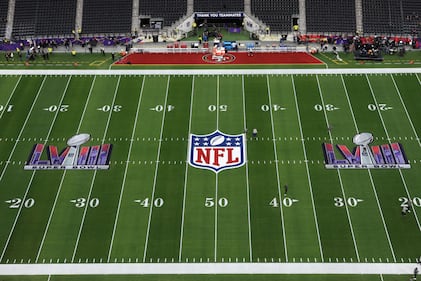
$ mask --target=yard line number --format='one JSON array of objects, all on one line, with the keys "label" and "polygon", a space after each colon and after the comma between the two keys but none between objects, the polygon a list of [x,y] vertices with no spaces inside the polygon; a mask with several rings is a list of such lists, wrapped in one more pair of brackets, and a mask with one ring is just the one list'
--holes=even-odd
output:
[{"label": "yard line number", "polygon": [[406,197],[401,197],[398,199],[401,203],[402,202],[400,206],[402,207],[406,206],[407,207],[409,206],[409,202],[411,201],[413,205],[417,207],[421,207],[421,198],[419,197],[413,197],[412,200],[411,200]]},{"label": "yard line number", "polygon": [[209,105],[208,108],[209,111],[212,112],[216,111],[218,109],[220,110],[218,111],[225,112],[228,110],[228,105],[218,105],[220,106],[214,105]]},{"label": "yard line number", "polygon": [[[286,197],[281,201],[283,206],[287,207],[291,207],[293,204],[298,202],[299,200],[287,197]],[[269,205],[275,208],[278,208],[280,206],[280,202],[278,198],[276,197],[274,197],[269,203]]]},{"label": "yard line number", "polygon": [[78,208],[82,208],[86,206],[90,207],[91,208],[95,208],[99,206],[100,202],[101,201],[97,198],[92,198],[89,200],[88,200],[85,198],[77,198],[69,201],[74,204],[74,206]]},{"label": "yard line number", "polygon": [[376,105],[374,104],[368,104],[368,109],[371,111],[377,111],[377,109],[381,111],[385,111],[393,109],[393,107],[389,106],[388,105],[383,103],[380,103]]},{"label": "yard line number", "polygon": [[223,197],[222,197],[215,201],[216,200],[212,197],[206,197],[205,200],[204,206],[210,208],[216,205],[217,204],[218,206],[223,208],[228,206],[229,202],[227,198]]},{"label": "yard line number", "polygon": [[34,206],[35,204],[35,200],[32,198],[28,198],[24,200],[23,200],[20,198],[15,198],[5,201],[8,205],[9,203],[9,208],[13,209],[17,209],[21,207],[22,206],[26,208],[30,208]]},{"label": "yard line number", "polygon": [[345,200],[344,198],[340,197],[334,197],[334,205],[337,207],[344,207],[345,205],[346,204],[351,207],[355,207],[361,202],[363,202],[363,199],[356,198],[354,197],[350,197]]},{"label": "yard line number", "polygon": [[43,109],[44,110],[50,112],[58,112],[56,111],[63,112],[67,112],[69,108],[69,105],[65,104],[61,104],[63,105],[50,105],[50,106]]},{"label": "yard line number", "polygon": [[[165,108],[164,105],[157,105],[154,107],[150,108],[150,110],[158,112],[162,112]],[[169,112],[175,109],[175,106],[173,105],[167,105],[166,110]]]},{"label": "yard line number", "polygon": [[120,105],[105,105],[96,109],[103,112],[108,112],[112,110],[114,112],[120,112],[122,110],[122,106]]},{"label": "yard line number", "polygon": [[[151,203],[151,200],[148,198],[144,198],[146,199],[138,199],[134,200],[134,202],[139,204],[143,207],[146,208],[150,207]],[[153,200],[153,206],[159,208],[163,206],[164,204],[164,200],[161,198],[157,198]]]},{"label": "yard line number", "polygon": [[327,111],[331,111],[338,110],[339,108],[331,104],[327,104],[323,106],[324,105],[319,104],[315,104],[317,105],[314,105],[314,110],[319,111],[323,111],[324,108]]},{"label": "yard line number", "polygon": [[13,105],[0,105],[0,111],[4,111],[5,110],[7,112],[11,112],[13,109]]},{"label": "yard line number", "polygon": [[[281,106],[277,104],[272,104],[272,107],[273,111],[281,111],[286,110],[286,108]],[[265,112],[269,111],[271,108],[271,106],[266,104],[264,104],[261,106],[261,110]]]}]

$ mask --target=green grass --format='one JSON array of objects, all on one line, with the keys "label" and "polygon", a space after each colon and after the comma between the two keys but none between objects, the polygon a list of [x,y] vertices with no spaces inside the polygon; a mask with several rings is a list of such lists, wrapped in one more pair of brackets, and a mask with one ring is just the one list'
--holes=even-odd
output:
[{"label": "green grass", "polygon": [[216,64],[208,65],[169,65],[165,67],[161,65],[157,66],[151,65],[116,65],[112,64],[111,54],[108,52],[104,55],[97,53],[90,54],[88,53],[77,53],[75,57],[68,53],[53,53],[49,60],[45,61],[40,57],[33,61],[27,66],[17,58],[13,61],[6,62],[3,53],[0,53],[0,69],[110,69],[160,69],[164,68],[169,69],[224,69],[228,68],[239,69],[248,69],[251,67],[254,69],[264,69],[315,68],[382,68],[387,67],[391,68],[396,67],[419,68],[421,63],[421,52],[418,50],[410,50],[402,57],[395,55],[384,55],[384,62],[363,62],[354,60],[354,55],[350,53],[340,53],[340,56],[343,61],[337,61],[335,55],[331,52],[315,54],[317,58],[324,62],[324,65],[230,65],[226,64],[220,65]]},{"label": "green grass", "polygon": [[[2,264],[83,263],[191,263],[282,262],[366,263],[379,262],[390,263],[415,262],[421,248],[419,223],[420,201],[414,201],[414,212],[404,217],[400,215],[402,197],[421,198],[419,191],[421,153],[419,140],[421,123],[418,104],[420,88],[420,74],[382,74],[378,75],[142,75],[56,75],[14,75],[0,76],[0,173],[0,252]],[[352,138],[357,132],[372,132],[377,145],[390,142],[401,142],[413,167],[406,170],[325,170],[321,144],[326,141],[353,147]],[[112,142],[111,167],[105,171],[27,171],[22,169],[35,143],[43,143],[63,149],[69,136],[83,132],[92,134],[87,146]],[[218,129],[227,134],[241,134],[245,129],[258,128],[258,139],[247,135],[247,165],[218,173],[186,165],[189,133],[206,134]],[[239,279],[268,280],[281,277],[286,280],[304,279],[337,280],[344,276],[324,275],[239,275],[89,276],[90,280],[127,279],[212,280]],[[397,280],[397,276],[347,275],[350,280]],[[50,280],[82,280],[82,276],[52,276]],[[376,105],[386,104],[390,110],[370,110]],[[0,276],[0,280],[26,280],[18,277]],[[31,276],[28,280],[47,280],[46,276]],[[282,194],[285,183],[289,186],[288,195]],[[80,207],[73,200],[88,203]],[[208,201],[215,203],[212,207],[205,207]],[[326,130],[329,123],[334,128],[330,131]],[[363,200],[353,205],[355,199]]]}]

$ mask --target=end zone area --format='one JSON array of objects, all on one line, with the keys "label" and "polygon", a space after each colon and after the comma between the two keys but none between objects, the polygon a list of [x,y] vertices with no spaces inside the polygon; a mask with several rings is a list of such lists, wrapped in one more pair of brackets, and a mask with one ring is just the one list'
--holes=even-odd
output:
[{"label": "end zone area", "polygon": [[312,55],[305,52],[234,52],[226,53],[221,61],[213,60],[211,53],[131,53],[121,59],[114,64],[118,65],[135,64],[144,65],[204,65],[221,64],[244,65],[262,65],[281,64],[320,65],[324,63]]}]

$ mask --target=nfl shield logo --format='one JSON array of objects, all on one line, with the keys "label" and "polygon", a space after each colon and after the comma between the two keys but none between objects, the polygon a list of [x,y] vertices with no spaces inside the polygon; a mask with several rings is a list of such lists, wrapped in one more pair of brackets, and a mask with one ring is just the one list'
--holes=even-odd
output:
[{"label": "nfl shield logo", "polygon": [[189,164],[194,167],[198,168],[211,170],[217,173],[222,170],[236,168],[244,165],[245,161],[245,138],[244,134],[234,135],[230,135],[224,134],[218,131],[216,131],[208,135],[197,135],[191,134],[189,140]]}]

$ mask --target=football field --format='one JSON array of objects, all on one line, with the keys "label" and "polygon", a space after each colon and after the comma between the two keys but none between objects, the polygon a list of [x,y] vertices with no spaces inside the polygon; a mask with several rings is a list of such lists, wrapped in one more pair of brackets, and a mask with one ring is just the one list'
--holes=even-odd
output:
[{"label": "football field", "polygon": [[[192,71],[176,70],[151,74],[140,71],[41,71],[0,75],[0,264],[211,264],[269,263],[274,264],[309,263],[386,264],[415,263],[421,254],[421,105],[421,74],[416,69],[400,71],[396,69],[360,70],[302,70],[295,73],[290,70]],[[366,144],[370,154],[381,158],[369,169],[361,162],[364,157],[363,146],[352,139],[359,133],[371,133],[374,139]],[[79,134],[89,134],[89,139],[73,150],[67,140]],[[329,169],[326,148],[330,143],[339,165]],[[398,153],[405,159],[405,167],[399,164]],[[77,164],[66,165],[68,159],[76,159]]]}]

